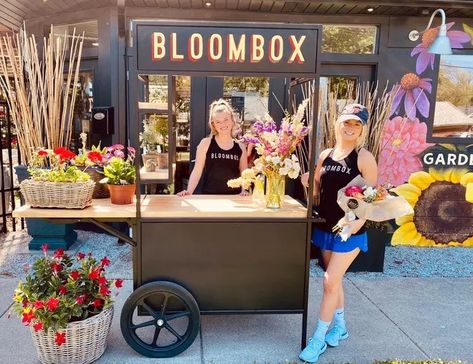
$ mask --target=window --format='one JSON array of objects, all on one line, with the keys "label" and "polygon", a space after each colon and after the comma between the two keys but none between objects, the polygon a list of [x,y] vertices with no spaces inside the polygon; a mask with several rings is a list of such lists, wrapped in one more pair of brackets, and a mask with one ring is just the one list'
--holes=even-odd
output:
[{"label": "window", "polygon": [[323,25],[322,40],[322,45],[321,50],[325,53],[365,54],[374,54],[376,50],[377,27],[372,25]]},{"label": "window", "polygon": [[55,37],[62,37],[67,33],[70,37],[74,32],[75,27],[75,34],[80,35],[84,32],[84,41],[83,48],[93,48],[99,46],[98,31],[98,23],[96,19],[92,21],[61,25],[54,25],[54,33]]},{"label": "window", "polygon": [[469,138],[473,138],[473,55],[442,55],[440,62],[438,84],[433,121],[433,137]]}]

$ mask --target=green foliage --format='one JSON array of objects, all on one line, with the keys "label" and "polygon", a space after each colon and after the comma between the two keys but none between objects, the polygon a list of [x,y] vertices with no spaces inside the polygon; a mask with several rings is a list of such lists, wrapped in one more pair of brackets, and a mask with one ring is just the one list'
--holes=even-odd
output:
[{"label": "green foliage", "polygon": [[252,91],[257,92],[266,97],[269,95],[269,79],[265,77],[224,77],[224,83],[225,97],[231,96],[231,91],[236,91],[245,92]]},{"label": "green foliage", "polygon": [[66,182],[68,183],[83,182],[87,181],[91,178],[88,174],[80,170],[74,166],[68,166],[63,169],[47,169],[29,168],[28,170],[30,174],[32,179],[36,181],[49,182]]},{"label": "green foliage", "polygon": [[36,331],[52,329],[57,331],[65,328],[69,322],[79,321],[98,314],[104,309],[110,307],[113,302],[110,290],[112,286],[121,287],[122,280],[110,281],[105,278],[104,270],[111,263],[106,257],[98,262],[91,254],[87,255],[80,253],[73,259],[61,249],[56,250],[53,256],[48,255],[46,244],[43,248],[44,256],[35,261],[30,272],[26,277],[25,281],[20,281],[14,295],[13,309],[22,320],[25,325],[31,325]]},{"label": "green foliage", "polygon": [[371,54],[373,53],[376,40],[376,26],[366,26],[368,25],[358,26],[334,25],[323,25],[322,40],[322,52],[331,53],[367,54]]},{"label": "green foliage", "polygon": [[107,177],[100,181],[102,183],[106,183],[114,185],[122,185],[133,184],[135,183],[136,175],[135,167],[133,163],[130,159],[125,159],[117,157],[112,157],[104,168],[104,175]]}]

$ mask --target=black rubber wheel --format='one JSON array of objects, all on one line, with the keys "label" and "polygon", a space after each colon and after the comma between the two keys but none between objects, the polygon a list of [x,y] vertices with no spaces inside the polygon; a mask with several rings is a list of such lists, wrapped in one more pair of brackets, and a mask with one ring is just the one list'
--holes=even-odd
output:
[{"label": "black rubber wheel", "polygon": [[136,351],[144,356],[156,358],[166,358],[175,356],[184,351],[192,344],[198,333],[200,325],[200,311],[196,301],[190,292],[181,286],[172,282],[165,281],[149,282],[135,290],[126,301],[122,309],[120,322],[122,334],[128,344]]}]

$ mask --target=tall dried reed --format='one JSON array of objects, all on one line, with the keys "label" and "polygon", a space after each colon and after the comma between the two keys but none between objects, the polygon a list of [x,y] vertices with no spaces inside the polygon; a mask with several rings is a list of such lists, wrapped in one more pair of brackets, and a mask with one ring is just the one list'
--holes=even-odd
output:
[{"label": "tall dried reed", "polygon": [[54,148],[68,145],[71,139],[73,128],[74,107],[77,94],[77,88],[84,35],[75,35],[75,29],[72,35],[66,33],[62,36],[55,36],[53,26],[48,36],[43,39],[43,49],[41,55],[34,35],[27,36],[26,28],[24,25],[18,34],[6,35],[0,38],[0,87],[5,95],[10,109],[10,113],[16,130],[20,152],[26,164],[30,161],[34,150],[41,147]]}]

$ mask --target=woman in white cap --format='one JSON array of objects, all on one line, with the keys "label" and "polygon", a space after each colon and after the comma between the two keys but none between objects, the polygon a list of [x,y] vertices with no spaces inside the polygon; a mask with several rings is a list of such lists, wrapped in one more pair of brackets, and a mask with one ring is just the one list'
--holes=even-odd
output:
[{"label": "woman in white cap", "polygon": [[[340,341],[349,337],[344,316],[344,296],[342,280],[346,271],[361,250],[367,252],[367,235],[363,228],[365,220],[358,219],[348,222],[341,221],[345,214],[337,204],[337,192],[359,174],[371,185],[375,185],[377,180],[377,165],[374,157],[369,151],[363,148],[367,134],[367,125],[369,114],[365,106],[358,104],[350,104],[345,107],[335,124],[335,146],[320,153],[314,177],[314,196],[319,215],[326,220],[314,229],[312,236],[312,243],[321,249],[325,271],[323,283],[323,295],[320,307],[318,323],[314,333],[305,349],[300,353],[299,358],[307,362],[315,363],[321,354],[326,350],[327,346],[338,346]],[[351,235],[345,242],[332,229],[337,225],[348,225]],[[302,184],[308,186],[308,172],[302,176]]]}]

